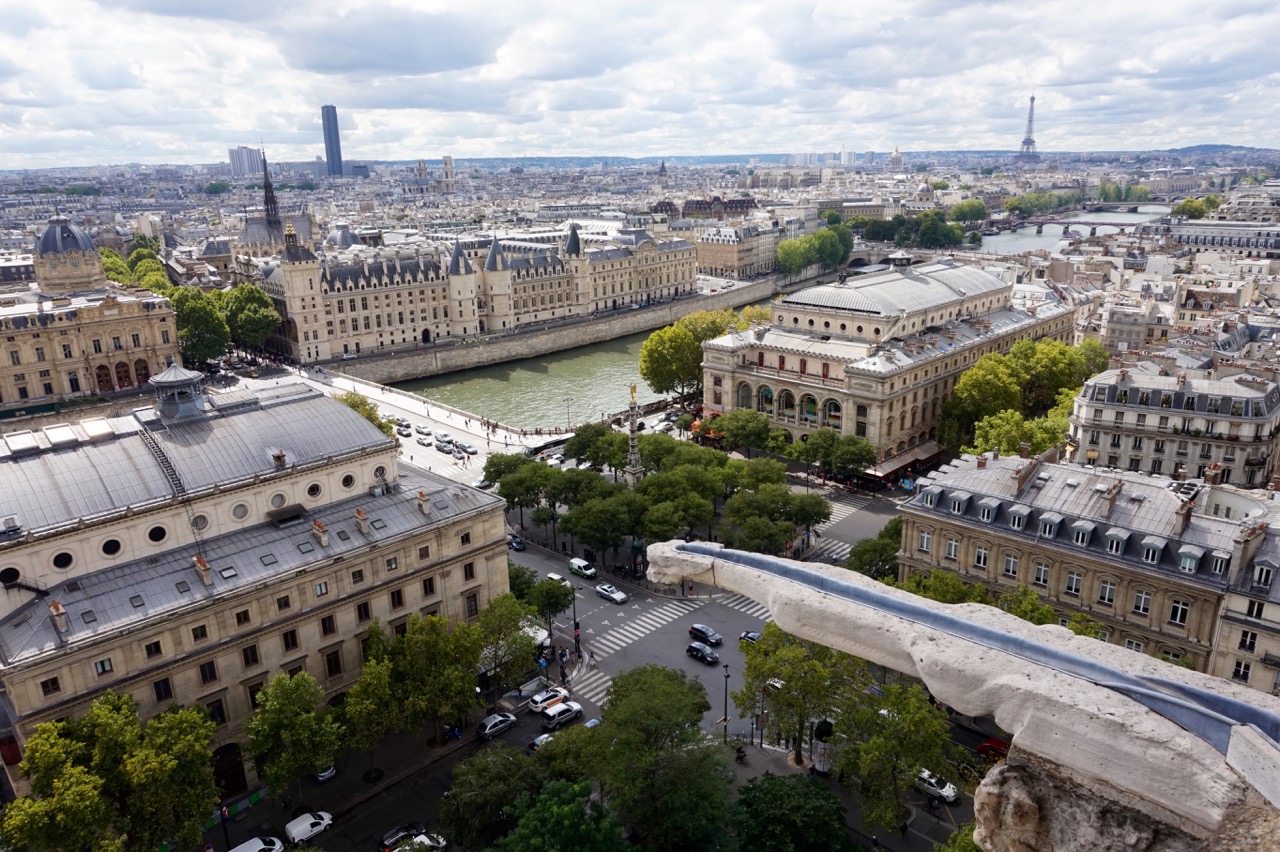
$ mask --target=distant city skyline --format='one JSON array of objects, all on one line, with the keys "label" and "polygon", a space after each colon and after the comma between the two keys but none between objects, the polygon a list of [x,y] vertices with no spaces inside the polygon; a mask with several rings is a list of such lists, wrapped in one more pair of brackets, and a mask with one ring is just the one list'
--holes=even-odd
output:
[{"label": "distant city skyline", "polygon": [[326,152],[319,106],[337,104],[346,158],[357,161],[546,156],[655,157],[761,151],[1019,150],[1030,95],[1035,94],[1038,151],[1147,150],[1210,143],[1280,148],[1279,7],[1236,0],[1213,4],[1176,0],[1081,7],[1038,0],[957,4],[931,0],[887,4],[707,2],[595,7],[555,0],[530,6],[510,0],[450,6],[357,0],[323,11],[291,2],[274,6],[241,1],[63,0],[54,7],[12,4],[0,35],[0,169],[127,163],[225,163],[228,149],[251,142],[265,146],[273,161],[313,160]]}]

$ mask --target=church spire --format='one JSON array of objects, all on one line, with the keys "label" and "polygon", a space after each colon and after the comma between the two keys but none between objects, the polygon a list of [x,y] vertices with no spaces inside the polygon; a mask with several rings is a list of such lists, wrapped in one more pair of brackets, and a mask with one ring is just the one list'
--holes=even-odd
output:
[{"label": "church spire", "polygon": [[277,201],[275,195],[265,151],[262,151],[264,199],[265,221],[269,238],[274,245],[284,242],[284,234]]}]

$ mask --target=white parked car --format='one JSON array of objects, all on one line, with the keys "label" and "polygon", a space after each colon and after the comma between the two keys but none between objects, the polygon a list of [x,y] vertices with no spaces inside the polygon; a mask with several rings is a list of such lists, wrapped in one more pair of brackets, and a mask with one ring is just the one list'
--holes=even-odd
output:
[{"label": "white parked car", "polygon": [[916,779],[916,785],[927,794],[938,797],[949,803],[954,803],[958,797],[958,792],[956,786],[926,769],[921,769]]},{"label": "white parked car", "polygon": [[628,600],[628,596],[617,588],[610,584],[601,584],[596,587],[597,595],[616,604],[625,604]]},{"label": "white parked car", "polygon": [[317,835],[331,826],[333,820],[329,812],[317,811],[303,814],[287,823],[285,827],[286,840],[290,843],[296,845]]}]

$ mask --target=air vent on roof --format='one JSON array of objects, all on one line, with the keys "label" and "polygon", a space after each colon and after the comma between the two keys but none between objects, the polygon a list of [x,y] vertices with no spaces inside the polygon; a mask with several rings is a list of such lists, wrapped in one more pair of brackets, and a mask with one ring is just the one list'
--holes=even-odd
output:
[{"label": "air vent on roof", "polygon": [[156,565],[160,563],[160,557],[152,557],[147,559],[147,565]]},{"label": "air vent on roof", "polygon": [[277,564],[278,560],[273,554],[265,554],[259,558],[261,562],[264,566],[267,566]]},{"label": "air vent on roof", "polygon": [[1078,487],[1080,485],[1080,481],[1075,479],[1068,479],[1065,484],[1067,487],[1072,488]]},{"label": "air vent on roof", "polygon": [[21,626],[25,624],[30,621],[31,616],[30,612],[27,612],[11,623],[13,627],[17,627]]},{"label": "air vent on roof", "polygon": [[190,585],[185,581],[180,581],[175,584],[177,591],[184,594],[190,591]]},{"label": "air vent on roof", "polygon": [[83,621],[87,624],[94,624],[97,620],[96,612],[90,610],[83,613],[82,616]]},{"label": "air vent on roof", "polygon": [[339,539],[343,541],[346,541],[350,539],[350,534],[344,530],[338,530],[336,534]]},{"label": "air vent on roof", "polygon": [[141,608],[144,604],[144,598],[140,595],[131,596],[130,601],[131,605],[135,608]]},{"label": "air vent on roof", "polygon": [[73,581],[67,584],[67,592],[76,592],[82,590],[82,584],[78,581]]},{"label": "air vent on roof", "polygon": [[229,579],[238,575],[238,573],[234,567],[227,567],[219,569],[219,574],[225,579]]},{"label": "air vent on roof", "polygon": [[17,515],[8,515],[3,518],[3,527],[6,532],[12,532],[20,529],[20,524]]},{"label": "air vent on roof", "polygon": [[1129,498],[1131,502],[1136,502],[1141,503],[1146,499],[1144,494],[1130,494]]},{"label": "air vent on roof", "polygon": [[1099,483],[1094,486],[1093,490],[1098,493],[1104,493],[1108,490],[1108,486],[1104,483]]}]

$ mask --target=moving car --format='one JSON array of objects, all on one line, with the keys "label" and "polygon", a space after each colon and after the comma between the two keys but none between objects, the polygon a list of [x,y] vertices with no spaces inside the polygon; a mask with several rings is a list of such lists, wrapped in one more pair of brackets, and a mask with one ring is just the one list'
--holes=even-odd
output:
[{"label": "moving car", "polygon": [[426,832],[426,826],[419,823],[406,823],[390,830],[383,836],[380,848],[382,852],[389,852],[408,838],[413,838]]},{"label": "moving car", "polygon": [[396,428],[396,433],[401,437],[412,437],[413,433],[411,429],[407,427],[401,426]]},{"label": "moving car", "polygon": [[550,707],[543,711],[543,728],[548,731],[555,731],[574,720],[582,716],[582,707],[578,702],[568,701]]},{"label": "moving car", "polygon": [[448,432],[444,430],[438,430],[433,433],[437,441],[442,441],[448,443],[452,443],[452,435]]},{"label": "moving car", "polygon": [[619,605],[627,602],[628,596],[610,584],[601,584],[595,587],[598,596]]},{"label": "moving car", "polygon": [[481,739],[490,740],[514,726],[517,720],[512,713],[500,712],[491,715],[482,720],[479,726],[478,733]]},{"label": "moving car", "polygon": [[700,642],[693,642],[686,648],[686,654],[709,665],[713,665],[719,662],[718,654],[709,646]]},{"label": "moving car", "polygon": [[423,424],[418,424],[414,426],[415,432],[420,435],[426,436],[430,436],[432,433],[429,427]]},{"label": "moving car", "polygon": [[694,624],[688,628],[688,632],[690,639],[712,646],[720,646],[723,642],[721,635],[713,629],[706,625],[702,624]]},{"label": "moving car", "polygon": [[466,453],[456,445],[453,448],[453,452],[452,454],[454,459],[459,460],[466,458]]},{"label": "moving car", "polygon": [[432,446],[432,439],[428,437],[421,437],[421,436],[416,439],[416,443],[421,446],[426,447]]},{"label": "moving car", "polygon": [[521,551],[525,550],[526,546],[522,538],[519,535],[513,534],[508,535],[508,545],[510,549],[517,551]]},{"label": "moving car", "polygon": [[341,356],[343,360],[353,360],[357,358],[357,355],[353,353],[345,353]]},{"label": "moving car", "polygon": [[331,826],[333,820],[331,814],[321,811],[307,812],[289,822],[285,826],[286,841],[296,845],[317,835]]},{"label": "moving car", "polygon": [[553,735],[549,733],[545,733],[538,736],[528,743],[526,750],[526,754],[534,754],[553,739]]},{"label": "moving car", "polygon": [[586,578],[594,578],[598,575],[596,569],[586,560],[579,558],[574,558],[569,561],[570,571],[574,574]]},{"label": "moving car", "polygon": [[531,700],[529,706],[532,711],[537,712],[541,712],[550,707],[560,703],[568,699],[569,695],[568,690],[560,687],[553,687],[536,694]]},{"label": "moving car", "polygon": [[739,641],[742,643],[756,644],[761,640],[762,634],[755,631],[748,631],[740,634]]},{"label": "moving car", "polygon": [[438,451],[444,453],[449,454],[453,454],[453,447],[450,442],[443,440],[437,439],[435,446]]},{"label": "moving car", "polygon": [[476,455],[478,452],[478,448],[467,442],[458,442],[454,445],[459,448],[468,455]]},{"label": "moving car", "polygon": [[405,847],[412,845],[417,848],[423,847],[442,850],[447,848],[447,843],[442,836],[433,834],[420,834],[401,841],[400,846]]},{"label": "moving car", "polygon": [[334,764],[330,764],[316,773],[314,777],[317,782],[324,783],[336,777],[336,768]]},{"label": "moving car", "polygon": [[482,477],[472,482],[472,487],[483,490],[487,490],[493,487],[495,484]]},{"label": "moving car", "polygon": [[920,769],[915,782],[917,787],[929,795],[939,797],[949,804],[955,802],[958,797],[957,787],[926,769]]}]

